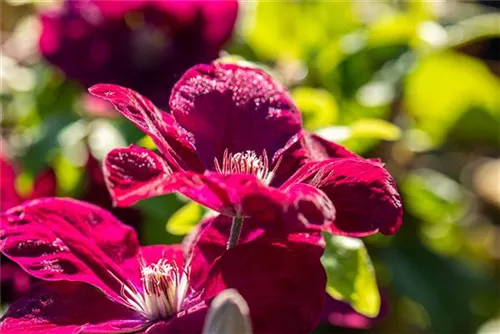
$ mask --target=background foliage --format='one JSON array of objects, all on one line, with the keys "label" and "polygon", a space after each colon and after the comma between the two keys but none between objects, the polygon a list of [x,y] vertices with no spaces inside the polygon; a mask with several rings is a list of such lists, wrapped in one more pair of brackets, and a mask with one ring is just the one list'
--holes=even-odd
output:
[{"label": "background foliage", "polygon": [[[373,305],[358,296],[376,288],[366,268],[352,265],[371,256],[383,298],[388,301],[388,312],[368,333],[489,333],[500,329],[499,305],[500,168],[499,152],[500,106],[500,17],[493,2],[464,2],[388,1],[366,2],[319,1],[267,2],[241,2],[238,27],[222,61],[247,61],[268,71],[288,87],[303,113],[305,127],[341,144],[366,157],[380,157],[397,180],[404,199],[405,219],[400,232],[394,237],[373,236],[364,239],[366,248],[356,240],[328,239],[329,251],[347,242],[347,246],[324,261],[333,281],[333,294],[352,301],[355,308],[370,315]],[[144,146],[152,145],[133,125],[113,113],[108,106],[97,106],[89,102],[84,88],[70,81],[40,58],[36,48],[39,29],[35,14],[43,7],[55,5],[49,2],[12,1],[2,2],[1,132],[3,149],[23,168],[16,185],[20,194],[28,194],[38,173],[49,166],[55,170],[58,182],[57,195],[82,198],[90,178],[85,167],[88,151],[99,160],[112,148],[134,143]],[[135,206],[141,213],[141,239],[146,244],[177,242],[206,214],[202,208],[174,194],[144,201]],[[318,332],[349,331],[324,325]],[[346,284],[338,272],[353,275]]]}]

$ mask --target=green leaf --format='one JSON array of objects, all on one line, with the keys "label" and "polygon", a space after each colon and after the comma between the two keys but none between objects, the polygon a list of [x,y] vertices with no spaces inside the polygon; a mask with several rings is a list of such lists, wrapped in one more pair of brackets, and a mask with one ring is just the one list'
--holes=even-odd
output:
[{"label": "green leaf", "polygon": [[352,139],[366,138],[379,140],[396,141],[401,137],[401,131],[399,127],[389,122],[379,119],[371,119],[365,118],[354,122],[348,126],[332,126],[318,130],[317,133],[328,140],[343,142]]},{"label": "green leaf", "polygon": [[150,136],[146,135],[145,136],[138,140],[136,144],[139,146],[150,149],[150,150],[154,150],[156,149],[156,145]]},{"label": "green leaf", "polygon": [[189,202],[182,207],[172,215],[168,221],[166,226],[166,230],[170,233],[174,235],[185,235],[191,232],[195,226],[199,223],[203,216],[205,212],[204,208],[200,205],[195,202]]},{"label": "green leaf", "polygon": [[358,312],[369,317],[376,317],[380,309],[380,296],[374,270],[370,259],[364,244],[360,239],[341,236],[337,236],[324,233],[324,237],[326,242],[326,249],[321,259],[327,274],[327,286],[326,291],[333,298],[347,302]]},{"label": "green leaf", "polygon": [[66,158],[62,155],[58,155],[54,160],[53,165],[55,172],[57,181],[57,185],[59,194],[68,196],[73,194],[78,187],[78,185],[82,179],[83,175],[82,169],[78,167],[73,164]]},{"label": "green leaf", "polygon": [[397,141],[401,136],[401,130],[395,125],[389,122],[379,119],[360,119],[351,125],[352,137],[361,138],[368,138],[391,141]]},{"label": "green leaf", "polygon": [[329,124],[334,124],[337,119],[338,113],[338,107],[335,98],[326,90],[307,87],[301,87],[293,90],[292,95],[303,116],[304,124],[307,129],[315,130]]},{"label": "green leaf", "polygon": [[[349,31],[359,25],[353,5],[349,2],[339,2],[301,1],[290,2],[276,1],[258,1],[247,15],[242,17],[242,37],[253,50],[260,60],[293,59],[305,59],[333,38]],[[335,20],[330,19],[335,12]]]},{"label": "green leaf", "polygon": [[405,84],[404,97],[404,105],[407,111],[414,119],[418,128],[428,133],[434,145],[438,145],[447,138],[447,134],[465,112],[472,110],[484,110],[491,114],[495,119],[500,119],[500,99],[498,99],[498,91],[500,91],[500,80],[492,74],[486,65],[480,61],[457,52],[446,51],[435,53],[422,59],[408,77]]}]

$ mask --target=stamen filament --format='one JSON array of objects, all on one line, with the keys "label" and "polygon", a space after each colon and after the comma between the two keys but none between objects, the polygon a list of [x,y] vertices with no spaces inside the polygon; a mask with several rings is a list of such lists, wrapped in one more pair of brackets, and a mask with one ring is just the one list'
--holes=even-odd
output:
[{"label": "stamen filament", "polygon": [[250,150],[233,154],[226,149],[223,153],[222,167],[217,158],[214,158],[214,167],[217,172],[224,175],[235,174],[252,174],[261,179],[264,183],[269,184],[277,169],[281,161],[281,156],[274,166],[273,170],[270,170],[269,159],[266,151],[264,148],[262,155],[257,156],[255,152]]},{"label": "stamen filament", "polygon": [[110,273],[121,285],[120,299],[124,305],[140,313],[147,318],[152,320],[168,318],[181,310],[182,304],[187,293],[189,270],[181,271],[175,263],[168,264],[166,260],[161,260],[157,263],[146,266],[141,261],[142,289],[142,293],[129,281],[125,282],[121,281],[116,275],[111,272]]}]

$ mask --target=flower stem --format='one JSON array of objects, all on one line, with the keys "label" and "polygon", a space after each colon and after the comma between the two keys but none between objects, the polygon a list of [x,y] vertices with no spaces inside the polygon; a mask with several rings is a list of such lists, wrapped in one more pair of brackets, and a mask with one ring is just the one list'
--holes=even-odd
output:
[{"label": "flower stem", "polygon": [[239,216],[234,216],[233,219],[229,237],[227,245],[227,249],[229,249],[237,245],[240,236],[242,225],[244,218]]}]

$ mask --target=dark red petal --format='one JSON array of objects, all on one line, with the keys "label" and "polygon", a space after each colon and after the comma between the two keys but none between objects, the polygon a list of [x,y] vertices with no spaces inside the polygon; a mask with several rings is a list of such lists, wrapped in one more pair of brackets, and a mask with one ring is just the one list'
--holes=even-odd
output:
[{"label": "dark red petal", "polygon": [[[263,224],[268,224],[283,233],[296,230],[298,221],[297,215],[304,213],[304,218],[308,219],[307,214],[312,212],[306,207],[307,212],[300,212],[308,202],[319,209],[329,205],[330,212],[325,212],[321,225],[330,220],[333,214],[331,203],[321,191],[315,190],[309,191],[307,195],[298,189],[290,189],[286,192],[266,186],[256,176],[249,174],[238,174],[222,175],[217,173],[207,172],[202,175],[183,176],[182,186],[177,186],[177,190],[187,197],[220,213],[231,216],[238,216],[251,217]],[[319,211],[314,218],[319,219]],[[314,224],[321,224],[317,220]]]},{"label": "dark red petal", "polygon": [[169,264],[175,263],[178,268],[182,269],[184,265],[184,251],[182,245],[178,244],[174,244],[170,245],[158,245],[144,246],[140,248],[140,255],[145,265],[154,264],[158,263],[161,260],[167,260]]},{"label": "dark red petal", "polygon": [[[48,198],[29,201],[2,214],[0,229],[0,249],[2,253],[15,262],[32,275],[43,280],[54,281],[62,280],[84,282],[99,288],[109,296],[115,299],[120,292],[121,286],[113,275],[124,282],[139,276],[137,256],[139,248],[136,234],[132,228],[121,223],[110,214],[99,207],[75,200]],[[121,267],[127,268],[127,273]]]},{"label": "dark red petal", "polygon": [[226,149],[231,153],[235,153],[252,150],[259,155],[265,150],[270,160],[278,150],[285,146],[289,139],[301,130],[301,123],[300,114],[284,88],[273,80],[269,75],[258,69],[242,67],[234,64],[213,64],[195,66],[186,72],[174,87],[170,99],[170,105],[173,115],[182,127],[192,134],[197,152],[205,167],[212,169],[214,165],[214,157],[222,161],[223,154]]},{"label": "dark red petal", "polygon": [[231,196],[231,191],[224,181],[225,177],[219,174],[212,173],[208,175],[189,172],[172,172],[170,168],[162,158],[149,150],[134,146],[128,148],[116,149],[110,152],[106,158],[104,165],[104,174],[108,188],[115,204],[119,206],[128,206],[142,199],[174,192],[179,192],[191,199],[216,211],[232,215],[236,214]]},{"label": "dark red petal", "polygon": [[[186,238],[184,244],[187,254],[191,256],[191,267],[190,284],[195,289],[201,289],[205,284],[206,278],[211,264],[220,256],[224,253],[229,237],[230,230],[232,222],[232,218],[221,215],[204,220],[193,233]],[[307,248],[319,258],[323,254],[324,248],[324,241],[319,232],[295,232],[285,235],[282,223],[264,222],[249,218],[245,218],[243,222],[240,237],[238,243],[240,245],[259,240],[270,243],[276,241],[300,244],[302,248]]]},{"label": "dark red petal", "polygon": [[120,265],[121,269],[126,273],[133,273],[127,276],[130,282],[141,291],[142,287],[141,275],[132,275],[135,273],[139,272],[141,266],[148,266],[152,264],[157,264],[160,260],[164,260],[169,264],[176,264],[178,268],[182,271],[184,267],[184,251],[182,245],[178,244],[174,244],[170,245],[153,245],[140,247],[138,254],[138,261],[129,261]]},{"label": "dark red petal", "polygon": [[139,330],[147,325],[146,320],[142,318],[122,305],[114,302],[93,287],[81,283],[71,282],[55,282],[42,285],[28,297],[19,300],[13,304],[2,318],[0,325],[0,332],[4,334],[33,333],[45,334],[88,333],[129,333]]},{"label": "dark red petal", "polygon": [[324,192],[310,185],[297,183],[289,187],[286,192],[292,201],[294,210],[293,215],[297,214],[300,221],[307,229],[318,230],[328,230],[335,219],[336,210],[333,204]]},{"label": "dark red petal", "polygon": [[360,158],[360,157],[339,144],[325,139],[320,136],[313,133],[306,133],[304,144],[309,152],[309,159],[314,160],[322,160],[330,158]]},{"label": "dark red petal", "polygon": [[202,305],[183,311],[166,321],[161,321],[156,323],[146,330],[146,333],[151,334],[198,334],[202,331],[207,311],[206,305]]},{"label": "dark red petal", "polygon": [[149,100],[138,93],[130,89],[115,85],[107,84],[99,84],[90,88],[89,92],[94,95],[109,101],[114,105],[116,109],[136,125],[140,129],[150,136],[163,154],[171,167],[177,170],[183,169],[187,170],[202,171],[203,169],[199,160],[194,151],[193,144],[183,129],[179,127],[173,118],[167,113],[160,110]]},{"label": "dark red petal", "polygon": [[235,247],[226,251],[212,266],[208,276],[204,295],[205,299],[213,298],[220,292],[228,288],[235,288],[243,297],[249,306],[254,333],[308,333],[315,328],[320,318],[324,302],[326,279],[326,275],[316,253],[310,252],[300,244],[260,242],[256,241]]},{"label": "dark red petal", "polygon": [[351,152],[342,146],[333,142],[326,140],[319,136],[306,131],[302,131],[298,140],[285,150],[282,154],[282,160],[272,182],[272,185],[277,187],[288,180],[297,170],[309,161],[320,161],[332,158],[362,158]]},{"label": "dark red petal", "polygon": [[150,197],[165,194],[164,186],[172,173],[172,167],[161,157],[150,150],[132,145],[127,148],[121,148],[115,149],[108,153],[104,162],[103,167],[104,177],[110,193],[115,204],[121,206],[127,206],[133,204],[139,200]]},{"label": "dark red petal", "polygon": [[39,174],[36,178],[33,185],[33,190],[29,198],[34,199],[42,197],[51,197],[56,195],[57,184],[56,175],[53,169],[46,169]]},{"label": "dark red petal", "polygon": [[17,191],[15,186],[15,182],[17,175],[17,173],[14,166],[2,158],[0,156],[0,211],[4,211],[22,202],[22,200]]},{"label": "dark red petal", "polygon": [[331,228],[331,233],[353,236],[364,236],[379,232],[387,235],[396,233],[402,222],[402,202],[393,179],[379,162],[356,158],[348,158],[344,159],[332,159],[319,162],[311,162],[305,165],[281,187],[286,190],[291,184],[303,182],[316,187],[325,192],[336,208],[336,218]]}]

